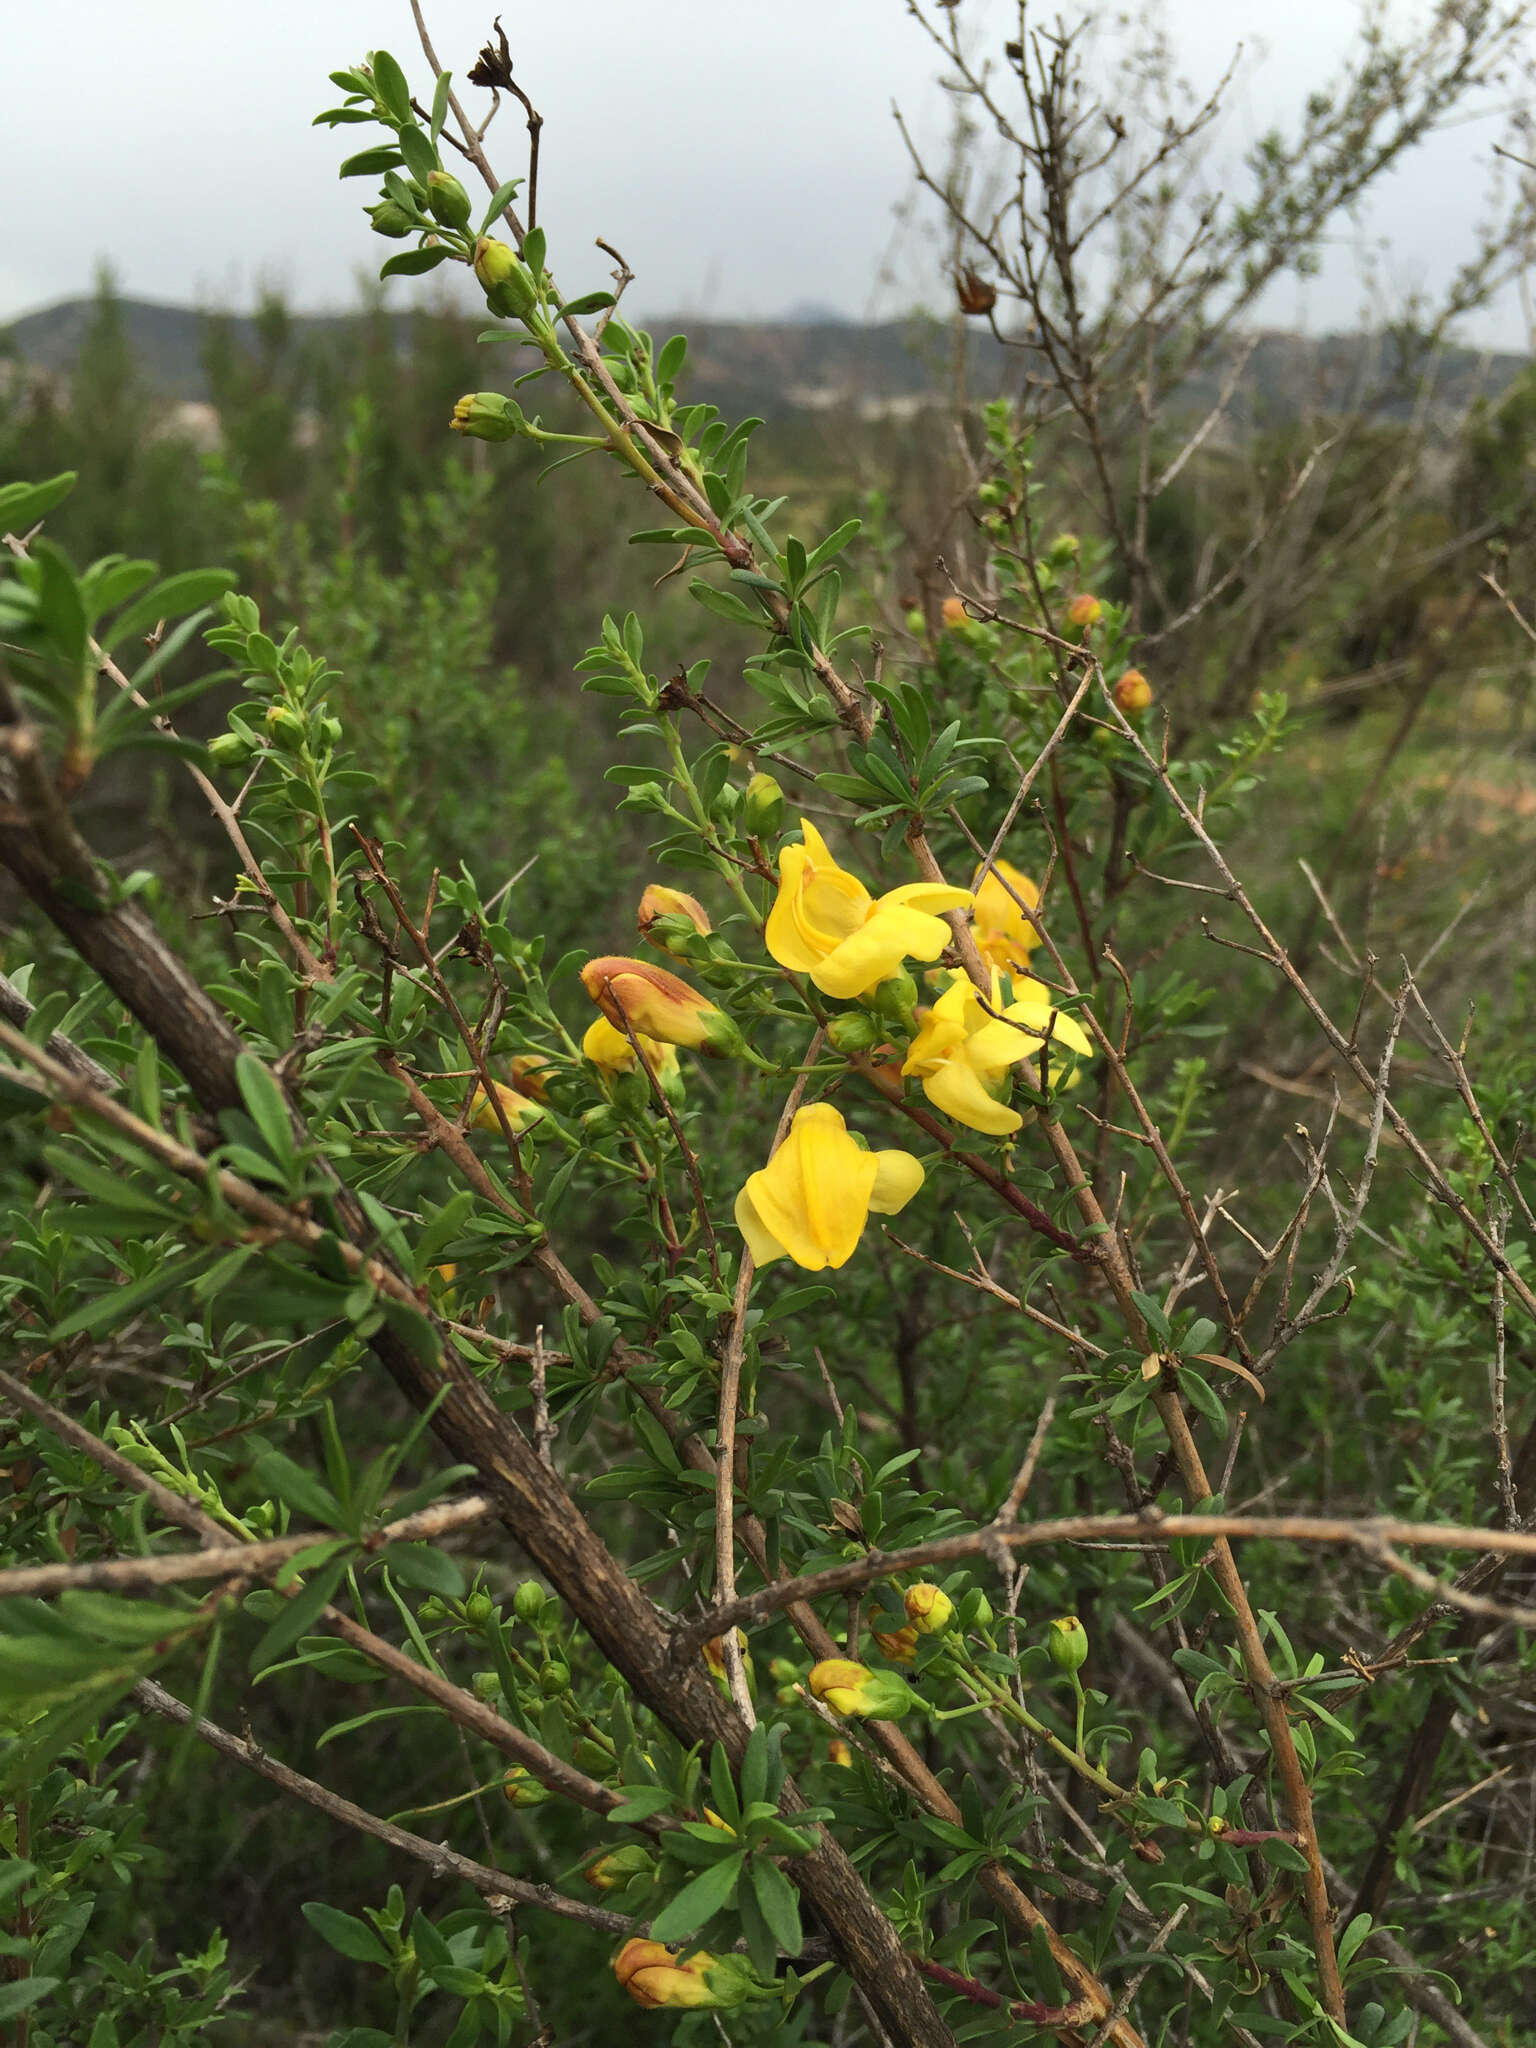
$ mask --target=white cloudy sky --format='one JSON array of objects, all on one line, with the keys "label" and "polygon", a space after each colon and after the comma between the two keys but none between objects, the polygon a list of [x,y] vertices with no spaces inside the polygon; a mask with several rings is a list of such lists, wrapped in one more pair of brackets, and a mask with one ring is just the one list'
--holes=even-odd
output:
[{"label": "white cloudy sky", "polygon": [[[947,118],[932,49],[900,0],[502,0],[519,73],[545,114],[542,215],[567,289],[605,283],[594,235],[620,246],[639,275],[632,302],[642,311],[766,317],[812,302],[854,317],[901,311],[921,289],[923,242],[893,219],[910,177],[890,108],[898,100],[919,135],[938,144]],[[365,131],[312,129],[311,115],[335,96],[325,73],[383,44],[423,78],[405,0],[0,0],[7,75],[0,161],[10,202],[0,246],[0,320],[88,289],[95,262],[109,256],[131,295],[239,306],[266,280],[309,309],[348,304],[358,269],[383,253],[362,222],[363,181],[338,183],[335,164]],[[1276,325],[1352,325],[1361,310],[1361,238],[1378,248],[1395,286],[1432,285],[1452,272],[1480,210],[1500,126],[1493,94],[1393,177],[1360,228],[1342,223],[1320,281],[1286,289],[1263,310]],[[1358,0],[1166,0],[1165,15],[1182,66],[1196,84],[1210,84],[1242,43],[1229,148],[1293,113],[1343,54],[1358,19]],[[427,0],[441,59],[462,78],[487,30],[497,0]],[[1519,347],[1528,336],[1513,292],[1469,337]],[[521,167],[523,132],[508,107],[491,133],[504,175]],[[967,0],[969,15],[995,45],[1017,12],[1008,0]],[[1398,20],[1420,15],[1431,0],[1389,0]],[[894,246],[894,276],[879,280]]]}]

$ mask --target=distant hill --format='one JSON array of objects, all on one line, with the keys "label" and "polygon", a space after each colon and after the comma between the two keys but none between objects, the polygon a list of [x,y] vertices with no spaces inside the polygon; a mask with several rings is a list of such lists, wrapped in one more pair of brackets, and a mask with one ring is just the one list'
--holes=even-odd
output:
[{"label": "distant hill", "polygon": [[[810,307],[803,316],[775,322],[648,321],[659,337],[679,325],[690,337],[689,393],[736,417],[754,413],[768,418],[845,408],[873,418],[904,416],[943,394],[953,370],[954,340],[952,329],[931,317],[864,325],[823,317]],[[1409,385],[1393,398],[1394,342],[1391,336],[1303,337],[1271,332],[1260,337],[1242,375],[1227,434],[1261,420],[1358,405],[1365,391],[1388,392],[1383,411],[1407,413],[1415,398]],[[207,316],[194,308],[124,298],[119,303],[124,329],[150,386],[169,400],[199,401],[208,397],[201,356]],[[77,358],[95,302],[75,298],[21,317],[0,333],[0,349],[32,369],[68,376]],[[1531,361],[1524,355],[1449,348],[1438,359],[1434,408],[1448,419],[1458,416],[1474,398],[1501,393]],[[1029,353],[1001,347],[986,330],[974,325],[967,337],[967,385],[973,397],[987,397],[1016,384]],[[289,315],[289,349],[324,353],[339,345],[363,315]],[[1225,367],[1218,362],[1180,394],[1182,410],[1199,415],[1214,404]],[[383,314],[403,354],[410,350],[420,313]],[[257,347],[256,323],[247,316],[226,316],[231,337],[251,351]]]}]

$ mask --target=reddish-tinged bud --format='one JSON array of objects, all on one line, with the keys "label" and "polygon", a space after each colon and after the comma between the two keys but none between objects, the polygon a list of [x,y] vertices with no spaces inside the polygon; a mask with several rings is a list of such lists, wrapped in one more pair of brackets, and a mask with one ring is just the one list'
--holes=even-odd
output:
[{"label": "reddish-tinged bud", "polygon": [[944,626],[952,630],[962,627],[971,622],[963,599],[956,595],[952,595],[944,600],[941,609],[941,617]]},{"label": "reddish-tinged bud", "polygon": [[665,930],[658,932],[653,931],[659,920],[670,918],[684,918],[699,935],[708,935],[713,928],[704,907],[691,894],[662,885],[653,883],[644,890],[638,909],[638,924],[641,935],[664,951],[672,950],[665,942],[670,934]]},{"label": "reddish-tinged bud", "polygon": [[893,1662],[909,1664],[914,1661],[919,1630],[910,1624],[896,1631],[886,1632],[874,1631],[873,1639],[883,1655]]},{"label": "reddish-tinged bud", "polygon": [[1144,710],[1153,702],[1154,694],[1149,681],[1138,668],[1128,668],[1120,677],[1114,686],[1114,699],[1121,711],[1129,717]]},{"label": "reddish-tinged bud", "polygon": [[744,1050],[740,1034],[724,1012],[676,976],[646,961],[620,956],[603,956],[588,962],[580,974],[584,986],[605,1017],[620,1031],[625,1026],[658,1041],[723,1056]]},{"label": "reddish-tinged bud", "polygon": [[1066,621],[1070,627],[1085,631],[1097,624],[1103,616],[1103,604],[1099,598],[1089,593],[1080,593],[1072,599],[1067,608]]},{"label": "reddish-tinged bud", "polygon": [[620,1985],[638,2004],[650,2008],[716,2008],[734,2001],[709,1985],[709,1976],[719,1968],[715,1957],[700,1949],[680,1964],[677,1959],[678,1952],[654,1941],[635,1938],[627,1941],[611,1966]]},{"label": "reddish-tinged bud", "polygon": [[555,1071],[553,1063],[541,1054],[518,1054],[510,1062],[511,1083],[516,1092],[540,1104],[549,1102],[548,1084]]}]

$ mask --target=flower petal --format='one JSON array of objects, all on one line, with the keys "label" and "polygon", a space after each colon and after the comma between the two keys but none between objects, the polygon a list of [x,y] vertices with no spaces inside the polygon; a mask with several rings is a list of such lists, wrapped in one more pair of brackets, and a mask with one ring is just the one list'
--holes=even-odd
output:
[{"label": "flower petal", "polygon": [[760,1268],[786,1255],[785,1249],[764,1225],[753,1202],[750,1179],[737,1195],[734,1210],[735,1222],[744,1239],[756,1266]]},{"label": "flower petal", "polygon": [[997,1101],[988,1091],[981,1076],[962,1052],[957,1052],[932,1074],[923,1078],[922,1087],[931,1103],[955,1121],[971,1129],[998,1136],[1008,1135],[1021,1128],[1023,1119],[1011,1106]]},{"label": "flower petal", "polygon": [[928,961],[937,958],[953,935],[941,919],[907,907],[881,902],[861,928],[842,942],[811,973],[817,987],[834,998],[849,999],[865,993],[901,970],[903,962],[910,957]]},{"label": "flower petal", "polygon": [[915,1157],[901,1150],[886,1150],[873,1154],[877,1170],[869,1201],[870,1212],[881,1214],[897,1214],[917,1193],[923,1185],[925,1176],[923,1167]]},{"label": "flower petal", "polygon": [[905,907],[932,914],[969,908],[973,902],[971,891],[940,883],[918,882],[902,885],[885,893],[878,899],[877,908],[886,905]]}]

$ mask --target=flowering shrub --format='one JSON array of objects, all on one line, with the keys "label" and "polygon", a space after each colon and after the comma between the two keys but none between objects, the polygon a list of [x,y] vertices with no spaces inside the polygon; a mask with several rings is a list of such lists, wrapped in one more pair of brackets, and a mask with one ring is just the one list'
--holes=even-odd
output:
[{"label": "flowering shrub", "polygon": [[[73,563],[46,533],[69,476],[7,488],[0,861],[30,904],[34,960],[6,980],[0,1082],[13,1150],[7,1302],[17,1504],[0,1623],[15,1972],[0,1998],[41,2043],[120,2038],[59,1901],[123,1729],[167,1723],[337,1831],[316,1887],[365,1839],[416,1877],[418,1904],[267,1906],[361,1972],[343,2042],[509,2040],[675,2012],[678,2041],[1002,2040],[1368,2043],[1462,2037],[1426,1920],[1409,1945],[1379,1923],[1394,1882],[1412,1896],[1416,1826],[1391,1798],[1395,1684],[1421,1639],[1468,1614],[1511,1622],[1492,1574],[1443,1585],[1410,1550],[1531,1550],[1505,1404],[1509,1330],[1534,1311],[1518,1085],[1480,1095],[1412,973],[1386,987],[1348,938],[1321,994],[1231,864],[1290,715],[1272,696],[1198,755],[1162,714],[1114,586],[1108,543],[1039,539],[1048,506],[1022,413],[1001,399],[978,419],[975,591],[879,619],[880,542],[851,517],[817,540],[751,482],[751,431],[686,398],[687,346],[629,325],[615,290],[566,292],[522,179],[499,180],[447,74],[415,78],[383,51],[340,73],[330,124],[371,130],[342,172],[367,182],[388,276],[459,264],[522,366],[565,394],[558,428],[493,389],[462,397],[443,431],[558,451],[645,486],[652,546],[738,650],[739,688],[651,650],[639,616],[607,617],[577,671],[635,759],[613,769],[623,819],[654,837],[582,948],[556,957],[519,887],[410,865],[350,744],[335,672],[221,570],[157,582],[144,563]],[[239,864],[216,944],[85,843],[69,805],[102,760],[153,748],[187,765]],[[1342,1396],[1398,1414],[1388,1353],[1406,1323],[1419,1346],[1494,1360],[1487,1424],[1464,1376],[1429,1428],[1339,1475],[1317,1452]],[[1331,1063],[1289,1153],[1237,1088],[1275,1071],[1257,1040],[1215,1082],[1209,1060],[1240,971]],[[237,687],[224,732],[200,748],[172,722],[214,672],[161,692],[162,663],[202,643]],[[1410,1021],[1455,1085],[1419,1103],[1397,1050]],[[273,1699],[324,1716],[314,1753],[265,1737]],[[214,1952],[178,1962],[210,2024],[230,1981]],[[497,43],[471,76],[522,96]],[[1519,1949],[1527,1907],[1501,1902],[1502,1942]]]}]

